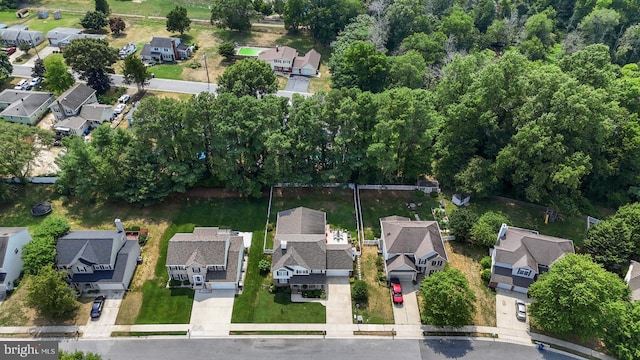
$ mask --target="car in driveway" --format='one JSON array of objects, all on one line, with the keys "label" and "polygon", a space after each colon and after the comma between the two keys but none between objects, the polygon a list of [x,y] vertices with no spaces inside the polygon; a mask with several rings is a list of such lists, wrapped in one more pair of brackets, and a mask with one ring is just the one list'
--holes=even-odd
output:
[{"label": "car in driveway", "polygon": [[526,321],[526,304],[521,300],[517,300],[515,301],[516,309],[516,316],[518,320],[522,321]]},{"label": "car in driveway", "polygon": [[29,86],[32,88],[34,88],[42,83],[42,78],[40,77],[35,77],[34,79],[33,77],[29,83]]},{"label": "car in driveway", "polygon": [[119,103],[114,109],[113,113],[115,114],[113,115],[118,115],[122,113],[126,107],[126,104],[122,103]]},{"label": "car in driveway", "polygon": [[130,99],[130,95],[126,94],[123,94],[123,95],[119,97],[118,102],[121,103],[127,103]]},{"label": "car in driveway", "polygon": [[91,311],[90,315],[92,319],[96,319],[100,317],[103,309],[106,298],[105,297],[105,296],[100,295],[102,296],[97,296],[94,300]]},{"label": "car in driveway", "polygon": [[399,305],[403,304],[404,301],[402,293],[402,288],[399,279],[395,278],[391,278],[390,280],[390,284],[393,302],[395,304]]},{"label": "car in driveway", "polygon": [[15,86],[14,89],[19,90],[27,90],[29,86],[29,80],[25,79],[21,79]]}]

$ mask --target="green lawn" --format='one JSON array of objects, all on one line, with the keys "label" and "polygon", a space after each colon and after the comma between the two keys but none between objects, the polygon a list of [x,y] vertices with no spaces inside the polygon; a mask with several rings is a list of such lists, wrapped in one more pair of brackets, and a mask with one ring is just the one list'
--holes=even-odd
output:
[{"label": "green lawn", "polygon": [[[360,195],[362,212],[363,224],[365,231],[365,239],[372,239],[380,236],[379,218],[395,215],[402,216],[415,220],[416,213],[421,220],[434,220],[431,214],[431,208],[438,206],[437,199],[418,191],[394,191],[360,190]],[[408,209],[406,204],[412,202],[417,203],[422,203],[422,206],[412,209]]]},{"label": "green lawn", "polygon": [[156,78],[168,79],[177,80],[181,80],[181,74],[183,70],[183,67],[179,65],[159,64],[161,65],[155,65],[148,68],[149,73],[153,73]]},{"label": "green lawn", "polygon": [[136,320],[136,324],[188,324],[190,320],[194,291],[190,289],[168,289],[164,287],[165,282],[154,280],[148,280],[143,287],[143,304]]}]

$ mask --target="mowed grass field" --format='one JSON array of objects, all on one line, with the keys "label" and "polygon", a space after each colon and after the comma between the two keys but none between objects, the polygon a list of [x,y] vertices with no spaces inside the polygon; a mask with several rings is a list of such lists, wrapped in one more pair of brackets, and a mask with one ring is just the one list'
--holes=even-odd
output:
[{"label": "mowed grass field", "polygon": [[[193,19],[209,20],[211,15],[209,8],[209,2],[205,0],[144,0],[140,1],[122,0],[110,0],[108,1],[112,14],[118,14],[148,16],[164,17],[176,6],[181,6],[186,8],[189,17]],[[94,5],[93,1],[85,0],[68,0],[63,2],[55,0],[34,0],[29,2],[29,6],[32,8],[54,10],[59,9],[63,11],[63,17],[65,12],[82,13],[94,9]]]}]

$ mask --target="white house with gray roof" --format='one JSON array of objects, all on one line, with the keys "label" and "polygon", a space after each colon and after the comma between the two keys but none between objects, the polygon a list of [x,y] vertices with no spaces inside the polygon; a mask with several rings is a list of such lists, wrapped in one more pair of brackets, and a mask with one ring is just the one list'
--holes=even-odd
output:
[{"label": "white house with gray roof", "polygon": [[0,93],[0,116],[7,121],[29,125],[36,125],[42,118],[49,109],[50,104],[56,99],[51,93],[32,91],[28,91],[12,89],[6,89]]},{"label": "white house with gray roof", "polygon": [[51,30],[47,32],[46,37],[49,42],[49,46],[56,46],[62,48],[70,44],[72,40],[83,38],[88,38],[103,39],[107,36],[98,34],[85,34],[82,29],[72,28],[59,27]]},{"label": "white house with gray roof", "polygon": [[53,130],[62,135],[66,136],[73,135],[80,136],[84,136],[88,132],[89,128],[89,122],[85,119],[79,116],[71,116],[53,125]]},{"label": "white house with gray roof", "polygon": [[144,45],[141,51],[141,57],[142,61],[147,62],[161,63],[164,62],[173,62],[178,60],[187,59],[192,55],[193,50],[193,46],[189,46],[183,43],[180,38],[166,37],[153,37],[150,43]]},{"label": "white house with gray roof", "polygon": [[4,29],[0,29],[0,40],[3,45],[18,46],[22,44],[28,44],[34,47],[40,44],[44,41],[44,36],[43,32],[39,31],[35,31],[29,30],[27,26],[23,25],[14,25]]},{"label": "white house with gray roof", "polygon": [[326,213],[302,207],[291,209],[277,213],[277,221],[274,239],[274,249],[271,268],[275,286],[290,286],[292,290],[313,289],[319,289],[326,290],[326,276],[348,276],[352,273],[354,254],[352,247],[347,241],[348,237],[346,233],[331,232],[326,223]]},{"label": "white house with gray roof", "polygon": [[22,248],[32,239],[27,229],[23,227],[0,227],[0,294],[3,294],[13,289],[15,281],[19,277],[22,270]]},{"label": "white house with gray roof", "polygon": [[492,276],[488,285],[493,288],[499,288],[527,294],[529,286],[536,281],[538,275],[547,272],[552,264],[568,253],[575,253],[574,245],[571,240],[543,235],[536,231],[514,227],[502,224],[498,234],[497,245],[491,250],[492,268],[491,266]]},{"label": "white house with gray roof", "polygon": [[116,230],[90,230],[72,231],[57,240],[55,262],[58,270],[67,272],[67,280],[71,286],[80,291],[97,290],[103,291],[110,290],[127,290],[137,265],[137,259],[140,255],[140,247],[137,240],[127,240],[125,231],[119,219],[115,219]]},{"label": "white house with gray roof", "polygon": [[244,254],[244,245],[242,237],[239,233],[228,229],[220,229],[216,227],[196,227],[192,233],[177,233],[169,240],[167,254],[166,266],[170,279],[180,281],[187,281],[194,289],[237,289],[241,278]]},{"label": "white house with gray roof", "polygon": [[380,245],[385,264],[387,279],[396,278],[402,281],[411,281],[416,280],[418,274],[430,275],[437,271],[443,271],[448,259],[437,221],[412,221],[408,218],[399,216],[388,216],[380,219],[381,232]]},{"label": "white house with gray roof", "polygon": [[640,263],[636,261],[631,261],[629,269],[624,279],[628,285],[631,291],[631,297],[632,301],[640,301]]},{"label": "white house with gray roof", "polygon": [[60,121],[68,117],[79,115],[82,107],[87,104],[97,103],[96,91],[84,84],[78,83],[63,93],[49,106],[53,113],[56,121]]}]

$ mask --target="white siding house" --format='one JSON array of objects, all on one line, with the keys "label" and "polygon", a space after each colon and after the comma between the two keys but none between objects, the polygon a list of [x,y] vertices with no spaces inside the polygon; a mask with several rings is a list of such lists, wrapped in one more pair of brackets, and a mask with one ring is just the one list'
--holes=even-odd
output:
[{"label": "white siding house", "polygon": [[0,293],[3,294],[7,291],[13,290],[15,281],[19,277],[22,270],[22,248],[32,239],[27,228],[15,227],[0,227]]}]

